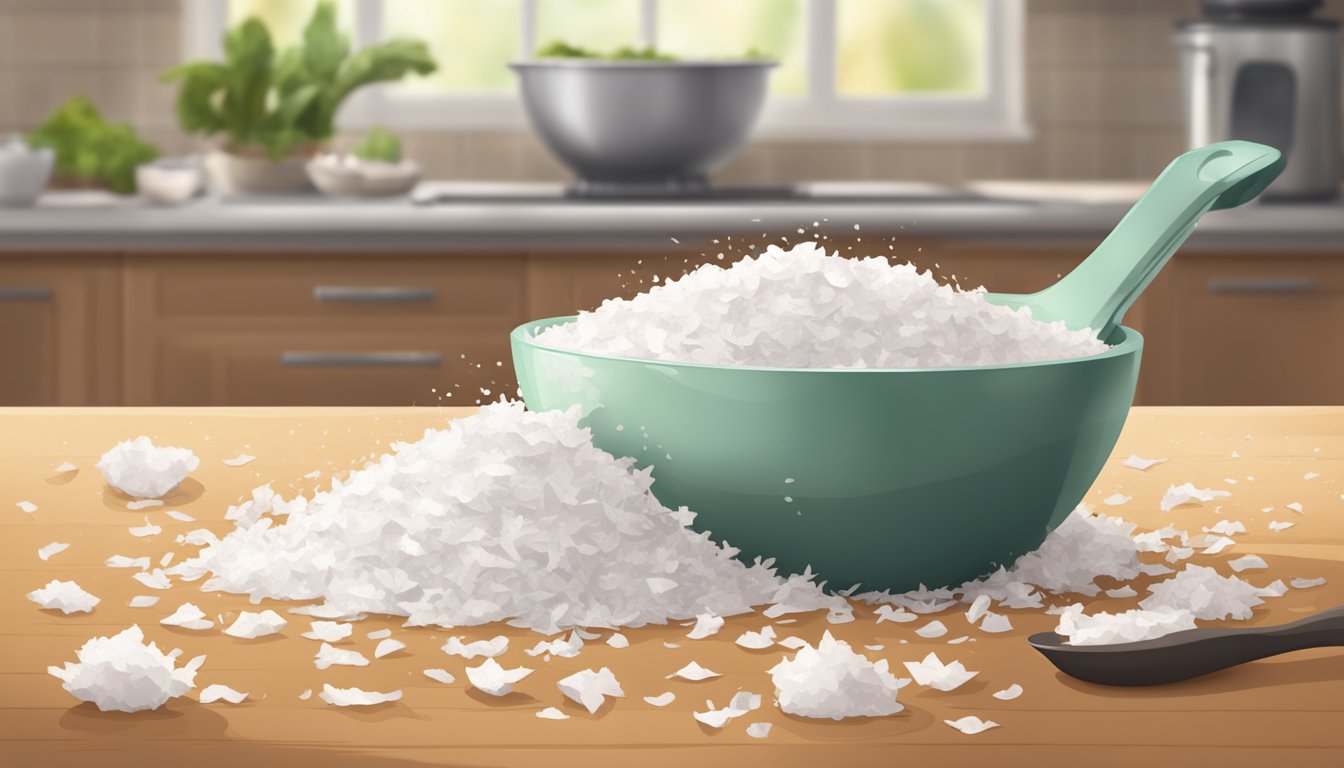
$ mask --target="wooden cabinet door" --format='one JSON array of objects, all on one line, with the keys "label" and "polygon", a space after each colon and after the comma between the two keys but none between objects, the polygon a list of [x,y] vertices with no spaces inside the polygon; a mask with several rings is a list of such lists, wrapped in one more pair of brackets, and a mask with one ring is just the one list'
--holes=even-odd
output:
[{"label": "wooden cabinet door", "polygon": [[119,274],[116,257],[78,256],[65,253],[35,256],[0,255],[0,406],[77,406],[117,404],[119,397]]},{"label": "wooden cabinet door", "polygon": [[476,404],[516,390],[507,334],[527,319],[524,306],[525,258],[519,254],[246,254],[133,255],[127,258],[127,363],[125,380],[128,405],[349,405]]},{"label": "wooden cabinet door", "polygon": [[1171,404],[1226,405],[1313,405],[1344,404],[1344,350],[1337,337],[1344,326],[1344,254],[1191,254],[1178,255],[1168,269],[1173,274],[1162,312],[1153,314],[1170,344],[1154,350],[1166,358],[1166,367],[1176,373],[1169,384]]}]

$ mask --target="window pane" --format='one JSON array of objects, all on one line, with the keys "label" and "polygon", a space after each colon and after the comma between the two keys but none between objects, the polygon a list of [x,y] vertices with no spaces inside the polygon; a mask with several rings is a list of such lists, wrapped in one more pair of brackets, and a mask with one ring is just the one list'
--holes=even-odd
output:
[{"label": "window pane", "polygon": [[383,23],[384,37],[411,37],[426,40],[439,65],[437,71],[426,77],[409,77],[390,88],[395,92],[412,94],[449,91],[468,92],[505,92],[513,90],[513,77],[506,64],[520,55],[521,13],[519,0],[384,0]]},{"label": "window pane", "polygon": [[917,93],[979,94],[984,91],[985,0],[837,0],[837,92],[845,96],[875,96]]},{"label": "window pane", "polygon": [[773,93],[785,95],[803,95],[806,91],[805,42],[804,28],[805,10],[803,0],[661,0],[658,5],[657,29],[659,49],[684,58],[721,58],[740,57],[753,50],[780,60],[780,65],[771,75],[771,89]]},{"label": "window pane", "polygon": [[605,53],[624,46],[642,46],[640,30],[640,3],[636,0],[537,0],[536,7],[535,42],[538,47],[557,41]]},{"label": "window pane", "polygon": [[[228,0],[228,23],[231,28],[251,16],[255,16],[265,23],[278,50],[299,41],[304,27],[310,18],[318,0]],[[353,0],[338,0],[336,6],[338,17],[338,26],[347,33],[352,33],[356,18]]]}]

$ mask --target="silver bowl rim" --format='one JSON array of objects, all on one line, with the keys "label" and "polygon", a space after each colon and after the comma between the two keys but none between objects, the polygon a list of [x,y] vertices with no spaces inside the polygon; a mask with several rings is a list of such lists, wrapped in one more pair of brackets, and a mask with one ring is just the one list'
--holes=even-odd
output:
[{"label": "silver bowl rim", "polygon": [[624,69],[641,70],[664,69],[717,69],[772,68],[779,66],[779,61],[773,58],[753,59],[727,59],[723,60],[705,59],[676,60],[672,61],[592,59],[577,58],[545,58],[514,60],[507,64],[513,70],[566,68],[587,69]]}]

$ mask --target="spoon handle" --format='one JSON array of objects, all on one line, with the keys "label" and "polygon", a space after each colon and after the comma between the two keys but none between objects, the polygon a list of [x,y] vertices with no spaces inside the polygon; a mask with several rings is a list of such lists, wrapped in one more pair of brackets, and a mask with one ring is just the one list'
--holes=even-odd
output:
[{"label": "spoon handle", "polygon": [[1057,283],[1031,298],[1032,313],[1045,320],[1060,320],[1073,329],[1094,328],[1099,338],[1106,339],[1122,319],[1123,315],[1190,234],[1201,215],[1210,210],[1233,207],[1251,200],[1277,176],[1283,166],[1282,154],[1272,147],[1244,141],[1226,141],[1195,149],[1176,158],[1087,259]]},{"label": "spoon handle", "polygon": [[1183,656],[1184,677],[1191,677],[1253,661],[1295,651],[1319,647],[1344,646],[1344,606],[1340,606],[1288,624],[1272,627],[1213,631],[1207,636],[1183,646],[1172,647],[1171,652]]}]

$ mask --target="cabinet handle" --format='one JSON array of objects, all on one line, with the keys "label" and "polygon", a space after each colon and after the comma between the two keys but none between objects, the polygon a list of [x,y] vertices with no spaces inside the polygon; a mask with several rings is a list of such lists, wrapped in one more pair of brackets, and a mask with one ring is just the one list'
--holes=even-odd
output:
[{"label": "cabinet handle", "polygon": [[425,287],[316,285],[312,290],[313,300],[327,302],[370,303],[432,303],[437,297],[436,289]]},{"label": "cabinet handle", "polygon": [[439,367],[442,363],[442,355],[437,352],[409,351],[341,352],[314,352],[286,351],[281,354],[282,365],[290,367]]},{"label": "cabinet handle", "polygon": [[1307,277],[1292,278],[1244,279],[1233,279],[1215,278],[1207,280],[1207,288],[1210,293],[1233,294],[1298,294],[1315,292],[1321,287],[1318,280]]},{"label": "cabinet handle", "polygon": [[51,300],[53,293],[51,288],[46,286],[14,286],[10,287],[0,286],[0,301],[47,301]]}]

